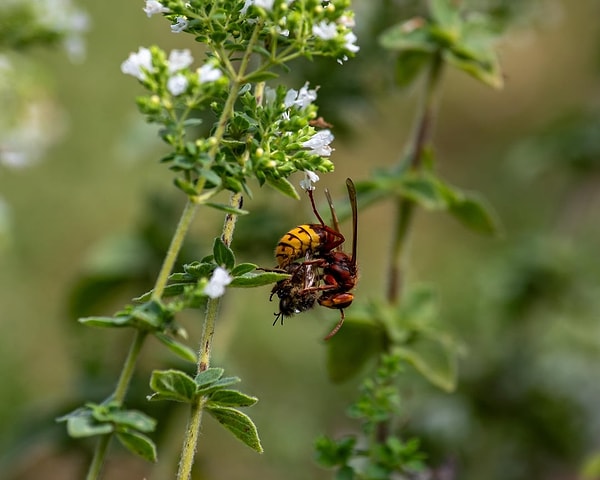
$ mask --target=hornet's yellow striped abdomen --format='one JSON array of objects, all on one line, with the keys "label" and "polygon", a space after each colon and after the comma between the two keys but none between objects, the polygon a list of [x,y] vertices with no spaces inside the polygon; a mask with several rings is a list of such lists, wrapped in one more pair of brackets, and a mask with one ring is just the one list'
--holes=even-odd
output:
[{"label": "hornet's yellow striped abdomen", "polygon": [[317,252],[323,248],[329,235],[328,228],[318,224],[305,224],[296,227],[285,233],[278,243],[275,249],[275,256],[280,268],[285,269],[296,260],[303,257],[308,253],[312,253]]}]

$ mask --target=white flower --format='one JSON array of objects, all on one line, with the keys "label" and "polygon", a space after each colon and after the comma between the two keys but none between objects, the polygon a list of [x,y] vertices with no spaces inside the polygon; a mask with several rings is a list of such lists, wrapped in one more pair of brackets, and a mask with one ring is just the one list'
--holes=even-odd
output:
[{"label": "white flower", "polygon": [[274,0],[246,0],[240,12],[242,15],[246,15],[247,9],[252,5],[256,5],[254,6],[260,7],[268,11],[272,10],[274,4]]},{"label": "white flower", "polygon": [[148,18],[155,14],[165,13],[169,13],[170,9],[162,5],[159,1],[155,0],[146,0],[146,5],[143,10],[147,14]]},{"label": "white flower", "polygon": [[167,84],[167,88],[173,96],[177,96],[185,92],[187,88],[189,83],[187,78],[183,74],[179,73],[168,79]]},{"label": "white flower", "polygon": [[217,267],[214,271],[209,282],[205,287],[203,293],[213,299],[220,297],[224,294],[226,286],[232,282],[233,278],[229,275],[228,271],[221,267]]},{"label": "white flower", "polygon": [[282,17],[282,18],[279,23],[280,24],[276,26],[276,32],[281,35],[285,37],[289,37],[290,32],[288,28],[284,28],[287,23],[287,17]]},{"label": "white flower", "polygon": [[308,140],[303,142],[302,146],[310,150],[309,153],[314,155],[318,155],[324,157],[330,156],[333,149],[328,145],[333,141],[334,137],[330,130],[326,129],[319,131]]},{"label": "white flower", "polygon": [[302,109],[308,107],[311,103],[315,101],[317,97],[317,89],[308,89],[308,82],[298,91],[291,89],[287,91],[284,101],[284,105],[287,109],[294,105]]},{"label": "white flower", "polygon": [[172,33],[180,33],[184,31],[189,26],[189,22],[188,19],[184,16],[180,16],[176,17],[176,24],[171,25],[171,29]]},{"label": "white flower", "polygon": [[356,35],[352,32],[348,32],[344,37],[344,38],[346,42],[344,46],[345,49],[351,52],[355,53],[359,51],[360,47],[356,45],[355,44],[355,43],[357,39]]},{"label": "white flower", "polygon": [[305,175],[304,179],[299,182],[301,188],[306,191],[313,190],[315,189],[314,184],[314,183],[318,182],[320,178],[319,177],[315,172],[306,170],[304,171]]},{"label": "white flower", "polygon": [[317,89],[308,89],[308,81],[300,90],[296,99],[295,104],[301,108],[305,108],[315,101],[317,97]]},{"label": "white flower", "polygon": [[345,14],[338,19],[338,23],[343,26],[349,28],[353,28],[355,25],[355,20],[352,16]]},{"label": "white flower", "polygon": [[270,11],[272,10],[274,4],[274,0],[254,0],[254,5],[258,7],[264,8],[265,10]]},{"label": "white flower", "polygon": [[320,38],[323,40],[329,40],[334,39],[337,35],[337,27],[335,23],[329,22],[323,20],[317,24],[312,26],[312,32],[315,36]]},{"label": "white flower", "polygon": [[193,57],[192,57],[189,49],[177,50],[177,49],[171,51],[168,58],[168,69],[169,73],[173,73],[179,71],[188,67],[193,63]]},{"label": "white flower", "polygon": [[143,81],[145,77],[145,71],[151,72],[153,71],[152,60],[152,56],[150,50],[144,47],[140,47],[137,53],[131,53],[128,58],[121,65],[121,71],[125,74],[131,75]]},{"label": "white flower", "polygon": [[221,77],[223,73],[219,69],[208,63],[197,69],[197,73],[199,78],[200,83],[210,82],[215,81]]}]

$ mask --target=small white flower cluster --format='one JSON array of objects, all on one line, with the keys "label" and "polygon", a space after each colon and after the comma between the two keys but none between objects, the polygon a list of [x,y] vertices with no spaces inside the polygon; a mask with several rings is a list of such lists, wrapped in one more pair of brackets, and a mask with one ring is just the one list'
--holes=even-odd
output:
[{"label": "small white flower cluster", "polygon": [[[174,50],[170,52],[167,62],[167,68],[169,75],[167,82],[167,88],[172,95],[176,96],[180,95],[186,91],[189,85],[189,78],[184,73],[193,62],[193,57],[188,49]],[[156,70],[152,63],[152,53],[148,48],[140,47],[137,53],[131,53],[129,57],[121,64],[121,72],[133,76],[144,82],[148,73],[154,73]],[[222,75],[221,71],[209,62],[196,70],[196,74],[200,83],[210,82],[218,80]]]},{"label": "small white flower cluster", "polygon": [[[291,115],[290,109],[295,108],[300,109],[304,109],[310,106],[317,98],[317,89],[310,89],[307,81],[299,91],[294,89],[289,89],[286,94],[283,102],[284,106],[287,110],[282,115],[285,120],[289,120]],[[308,149],[310,154],[325,157],[331,156],[333,149],[329,144],[334,140],[334,136],[329,129],[324,129],[317,132],[309,139],[302,143],[303,148]],[[276,90],[268,87],[265,87],[265,100],[268,105],[272,105],[276,100]]]},{"label": "small white flower cluster", "polygon": [[[337,25],[336,23],[323,20],[312,27],[312,34],[319,38],[326,41],[335,39],[338,34]],[[360,48],[355,42],[357,41],[357,36],[351,31],[344,34],[344,49],[352,53],[358,52]],[[339,18],[338,24],[346,28],[352,28],[354,25],[354,18],[345,15]],[[345,55],[342,59],[337,61],[341,64],[349,58]]]},{"label": "small white flower cluster", "polygon": [[220,297],[225,293],[225,287],[230,284],[233,279],[226,269],[221,267],[217,267],[214,271],[208,283],[204,288],[203,293],[212,299]]},{"label": "small white flower cluster", "polygon": [[[163,6],[159,1],[155,0],[146,0],[145,6],[143,10],[147,15],[148,17],[152,17],[153,15],[165,13],[169,13],[172,11],[167,7]],[[174,33],[180,33],[186,30],[189,25],[189,21],[187,17],[183,16],[177,16],[175,24],[171,25],[171,31]]]}]

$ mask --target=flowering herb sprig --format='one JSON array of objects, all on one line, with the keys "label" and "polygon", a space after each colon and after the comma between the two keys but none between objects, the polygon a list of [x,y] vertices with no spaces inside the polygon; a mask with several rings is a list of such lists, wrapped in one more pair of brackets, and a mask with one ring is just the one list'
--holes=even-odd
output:
[{"label": "flowering herb sprig", "polygon": [[[256,264],[237,263],[231,247],[237,216],[246,213],[242,208],[242,195],[250,192],[252,183],[268,184],[290,197],[299,196],[287,177],[296,172],[305,172],[304,184],[318,180],[317,172],[331,172],[332,131],[317,128],[317,88],[306,84],[297,89],[265,85],[288,68],[287,63],[296,58],[332,57],[342,63],[358,51],[348,0],[321,1],[311,0],[195,0],[188,2],[176,0],[147,0],[143,9],[149,18],[160,13],[171,23],[171,32],[192,34],[195,40],[204,44],[205,60],[195,60],[190,49],[172,50],[169,54],[157,46],[139,48],[121,64],[122,73],[135,77],[147,92],[136,100],[139,109],[149,122],[159,125],[159,135],[171,150],[161,159],[175,175],[174,184],[189,198],[153,288],[113,317],[88,317],[80,321],[94,327],[132,327],[136,333],[115,390],[103,403],[91,403],[62,418],[72,436],[100,436],[87,479],[98,479],[112,435],[117,437],[125,447],[151,461],[157,461],[156,448],[147,434],[154,428],[154,421],[139,412],[124,409],[124,401],[144,340],[151,334],[181,358],[196,363],[196,376],[177,370],[154,371],[149,385],[154,392],[148,399],[189,403],[190,419],[183,443],[177,479],[190,479],[203,412],[210,414],[248,446],[259,452],[263,450],[254,423],[240,408],[252,406],[257,400],[229,387],[240,379],[223,376],[223,370],[210,366],[212,343],[221,298],[230,287],[253,287],[277,282],[288,275],[257,270]],[[221,234],[214,239],[212,254],[185,266],[182,273],[171,271],[199,205],[217,208],[227,213]],[[203,307],[205,316],[197,355],[175,337],[186,337],[175,321],[180,310]],[[215,203],[212,198],[222,191],[230,192],[229,204]]]}]

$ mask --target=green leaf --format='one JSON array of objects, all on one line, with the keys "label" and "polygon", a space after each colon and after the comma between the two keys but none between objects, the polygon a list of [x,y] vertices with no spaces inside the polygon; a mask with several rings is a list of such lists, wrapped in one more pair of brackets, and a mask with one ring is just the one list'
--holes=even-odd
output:
[{"label": "green leaf", "polygon": [[[280,76],[274,72],[268,71],[258,71],[260,72],[251,73],[244,78],[244,81],[250,83],[255,83],[277,78]],[[270,53],[267,51],[265,51],[267,58],[270,57]]]},{"label": "green leaf", "polygon": [[348,465],[344,465],[337,471],[334,480],[354,480],[357,478],[355,472],[354,468]]},{"label": "green leaf", "polygon": [[150,382],[150,386],[156,393],[149,397],[150,400],[169,400],[183,402],[192,402],[196,396],[196,384],[192,378],[184,372],[176,370],[169,370],[159,371],[155,370],[152,374]]},{"label": "green leaf", "polygon": [[212,416],[235,436],[249,447],[261,454],[263,451],[255,424],[252,421],[248,416],[236,409],[227,407],[217,407],[211,406],[206,409]]},{"label": "green leaf", "polygon": [[78,322],[90,326],[106,328],[109,327],[124,327],[131,326],[132,323],[130,315],[123,315],[125,316],[106,317],[102,316],[90,317],[85,317],[78,319]]},{"label": "green leaf", "polygon": [[433,210],[441,209],[445,208],[446,204],[442,189],[440,183],[436,177],[424,174],[411,174],[413,173],[402,176],[399,186],[399,190],[403,195],[416,203],[426,209]]},{"label": "green leaf", "polygon": [[172,313],[167,310],[163,304],[155,300],[151,300],[143,304],[137,305],[131,310],[129,314],[136,324],[136,326],[152,330],[162,329],[165,324],[172,320]]},{"label": "green leaf", "polygon": [[354,454],[354,450],[356,443],[356,438],[352,436],[345,437],[339,440],[334,440],[326,436],[319,436],[315,442],[315,449],[317,453],[316,461],[323,467],[330,468],[346,465],[350,461]]},{"label": "green leaf", "polygon": [[496,89],[502,89],[504,81],[499,62],[494,50],[489,49],[485,54],[477,55],[468,50],[455,48],[444,52],[444,60],[448,63],[470,75],[483,83]]},{"label": "green leaf", "polygon": [[154,431],[157,421],[140,411],[132,410],[116,410],[108,415],[109,420],[116,424],[118,429],[125,427],[125,429],[132,429],[144,432],[149,432]]},{"label": "green leaf", "polygon": [[231,276],[235,277],[240,276],[255,270],[259,267],[258,266],[254,264],[250,263],[243,263],[236,265],[231,271]]},{"label": "green leaf", "polygon": [[267,176],[266,182],[272,187],[285,195],[294,199],[299,200],[300,198],[295,188],[287,179],[283,178],[275,179]]},{"label": "green leaf", "polygon": [[189,264],[185,264],[183,268],[186,274],[187,274],[194,280],[202,278],[209,278],[212,274],[214,270],[215,266],[213,262],[213,256],[211,255],[209,261],[204,261],[198,262],[196,261]]},{"label": "green leaf", "polygon": [[239,377],[224,377],[222,378],[202,387],[198,387],[197,393],[203,395],[208,395],[216,391],[224,389],[224,388],[235,384],[241,381]]},{"label": "green leaf", "polygon": [[461,25],[460,10],[449,1],[451,0],[429,0],[431,15],[436,23],[444,27],[458,29]]},{"label": "green leaf", "polygon": [[442,356],[438,348],[437,354],[433,353],[427,359],[425,353],[422,352],[423,348],[399,346],[394,346],[393,352],[413,366],[417,371],[431,383],[441,389],[447,392],[453,392],[456,386],[457,374],[457,362],[456,355],[445,355],[443,359],[436,358],[434,359],[430,357],[438,357]]},{"label": "green leaf", "polygon": [[235,257],[233,252],[223,241],[220,237],[216,237],[213,246],[213,254],[215,262],[216,263],[229,271],[234,267],[235,263]]},{"label": "green leaf", "polygon": [[195,376],[194,381],[197,389],[203,388],[212,384],[221,378],[224,372],[224,369],[215,367],[211,367],[206,370],[199,373]]},{"label": "green leaf", "polygon": [[211,395],[207,404],[208,407],[212,406],[219,407],[248,407],[253,405],[259,400],[255,397],[249,396],[236,390],[223,389],[216,391]]},{"label": "green leaf", "polygon": [[245,215],[249,213],[248,211],[230,206],[231,205],[209,202],[205,202],[204,205],[208,206],[227,213],[239,215]]},{"label": "green leaf", "polygon": [[150,462],[157,462],[157,456],[156,447],[153,441],[145,435],[135,432],[118,432],[117,437],[122,445],[131,452]]},{"label": "green leaf", "polygon": [[235,277],[230,284],[229,287],[247,288],[268,285],[290,277],[290,275],[288,274],[272,272],[262,272],[260,273],[248,273]]},{"label": "green leaf", "polygon": [[425,20],[420,18],[415,18],[391,27],[384,31],[379,37],[379,43],[385,49],[402,52],[419,52],[423,54],[430,54],[438,50],[439,46],[432,38],[429,31],[429,26]]},{"label": "green leaf", "polygon": [[425,52],[408,50],[400,52],[396,57],[395,74],[395,83],[400,87],[408,86],[420,74],[431,58],[431,54]]},{"label": "green leaf", "polygon": [[327,369],[329,378],[336,383],[347,381],[360,373],[362,368],[379,353],[383,351],[384,345],[384,331],[369,320],[363,320],[351,317],[345,320],[343,328],[327,342]]},{"label": "green leaf", "polygon": [[176,186],[186,194],[190,196],[194,196],[198,195],[198,193],[194,184],[180,177],[175,177],[174,182]]},{"label": "green leaf", "polygon": [[183,359],[192,363],[196,363],[197,357],[194,351],[189,347],[160,332],[155,333],[156,338],[168,348],[176,355]]},{"label": "green leaf", "polygon": [[80,438],[99,435],[107,434],[114,431],[113,425],[109,423],[99,423],[95,421],[89,413],[82,415],[74,416],[67,419],[67,431],[70,436],[74,438]]},{"label": "green leaf", "polygon": [[500,230],[498,216],[488,203],[483,199],[471,193],[470,195],[458,196],[455,199],[449,206],[449,212],[466,226],[471,229],[480,233],[491,235],[497,234]]}]

